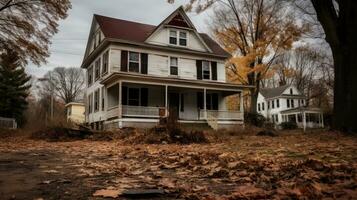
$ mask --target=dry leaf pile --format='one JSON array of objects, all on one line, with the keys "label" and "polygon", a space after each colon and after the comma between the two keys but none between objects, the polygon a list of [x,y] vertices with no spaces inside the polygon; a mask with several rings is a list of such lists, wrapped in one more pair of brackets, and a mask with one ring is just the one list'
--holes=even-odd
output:
[{"label": "dry leaf pile", "polygon": [[317,133],[312,135],[293,133],[273,137],[244,136],[234,137],[228,142],[208,144],[180,145],[146,145],[142,144],[134,145],[128,145],[120,141],[103,142],[79,141],[64,143],[51,143],[30,140],[18,141],[14,144],[11,140],[1,142],[0,152],[13,151],[24,150],[55,150],[76,159],[72,161],[77,170],[77,177],[96,177],[110,174],[107,183],[93,193],[93,197],[107,197],[114,198],[128,195],[134,190],[157,192],[163,191],[168,196],[190,199],[323,199],[357,199],[357,154],[357,138],[345,136],[333,133]]}]

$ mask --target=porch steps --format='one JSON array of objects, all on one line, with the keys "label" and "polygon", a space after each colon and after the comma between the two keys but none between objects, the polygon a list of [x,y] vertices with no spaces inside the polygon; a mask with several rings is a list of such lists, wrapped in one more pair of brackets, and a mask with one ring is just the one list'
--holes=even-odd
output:
[{"label": "porch steps", "polygon": [[218,119],[213,115],[209,113],[207,113],[207,118],[206,120],[209,126],[214,130],[218,130]]}]

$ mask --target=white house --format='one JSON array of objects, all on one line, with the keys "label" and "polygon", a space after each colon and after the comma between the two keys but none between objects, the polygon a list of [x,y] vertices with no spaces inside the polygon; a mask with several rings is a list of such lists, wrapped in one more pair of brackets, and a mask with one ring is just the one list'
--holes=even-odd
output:
[{"label": "white house", "polygon": [[66,111],[67,121],[70,121],[81,124],[85,122],[85,106],[83,103],[79,102],[71,102],[65,105]]},{"label": "white house", "polygon": [[307,100],[305,96],[294,86],[285,85],[275,88],[265,88],[261,89],[258,95],[257,106],[257,112],[261,114],[266,118],[277,125],[283,122],[293,121],[297,123],[298,127],[303,128],[313,128],[324,127],[323,117],[323,113],[321,109],[315,108],[307,107]]},{"label": "white house", "polygon": [[181,6],[157,26],[96,15],[94,16],[84,59],[81,67],[86,69],[88,82],[86,89],[86,122],[96,129],[109,128],[119,128],[128,126],[141,127],[149,127],[158,123],[160,116],[176,115],[180,123],[208,123],[211,127],[215,128],[232,126],[243,123],[243,104],[233,110],[228,110],[226,104],[228,95],[241,95],[243,90],[246,86],[226,82],[225,61],[231,56],[206,34],[198,32]]}]

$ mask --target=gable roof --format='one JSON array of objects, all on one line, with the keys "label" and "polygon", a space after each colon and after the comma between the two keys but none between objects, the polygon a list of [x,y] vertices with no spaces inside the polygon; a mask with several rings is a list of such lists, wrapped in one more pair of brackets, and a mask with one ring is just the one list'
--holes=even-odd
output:
[{"label": "gable roof", "polygon": [[290,87],[290,85],[285,85],[283,86],[282,86],[274,88],[264,88],[260,89],[260,93],[266,98],[271,98],[282,95],[282,94],[286,89]]},{"label": "gable roof", "polygon": [[[142,43],[144,44],[148,37],[154,33],[162,23],[158,26],[141,23],[119,19],[103,16],[95,14],[94,17],[106,38],[119,39],[133,42],[138,43]],[[210,53],[218,56],[225,57],[230,57],[230,54],[227,52],[212,39],[206,34],[202,33],[198,33],[198,35],[211,51]],[[181,7],[173,13],[180,11],[182,9]],[[191,24],[190,20],[188,23]],[[195,29],[192,30],[196,31]]]}]

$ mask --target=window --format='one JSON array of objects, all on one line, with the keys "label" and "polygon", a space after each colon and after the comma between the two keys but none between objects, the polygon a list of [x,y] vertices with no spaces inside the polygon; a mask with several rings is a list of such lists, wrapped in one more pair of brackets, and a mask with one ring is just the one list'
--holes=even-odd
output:
[{"label": "window", "polygon": [[103,86],[101,90],[102,91],[101,96],[102,97],[101,100],[101,110],[103,110],[104,112],[105,108],[105,97],[104,99],[105,93],[105,89]]},{"label": "window", "polygon": [[260,103],[258,103],[258,111],[260,111],[261,110]]},{"label": "window", "polygon": [[138,88],[128,88],[128,105],[133,106],[139,106],[140,98],[140,89]]},{"label": "window", "polygon": [[187,33],[185,32],[181,32],[180,30],[179,35],[179,45],[182,46],[187,46]]},{"label": "window", "polygon": [[262,103],[262,109],[264,112],[265,109],[265,105],[263,101]]},{"label": "window", "polygon": [[291,107],[294,108],[294,101],[295,100],[291,99]]},{"label": "window", "polygon": [[93,67],[92,66],[88,68],[87,73],[88,86],[90,86],[92,84],[93,80]]},{"label": "window", "polygon": [[270,101],[266,102],[268,103],[268,109],[270,109]]},{"label": "window", "polygon": [[290,108],[290,99],[286,99],[287,101],[287,107]]},{"label": "window", "polygon": [[277,107],[278,109],[280,107],[280,103],[278,98],[276,101]]},{"label": "window", "polygon": [[94,110],[97,111],[99,110],[99,89],[95,91],[94,96]]},{"label": "window", "polygon": [[100,69],[101,59],[100,58],[96,60],[95,63],[95,80],[99,79],[100,77]]},{"label": "window", "polygon": [[70,116],[71,114],[71,107],[68,107],[67,110],[67,115]]},{"label": "window", "polygon": [[180,97],[181,95],[180,104],[180,111],[183,112],[184,112],[184,95],[182,92],[181,94]]},{"label": "window", "polygon": [[210,62],[206,61],[202,61],[202,67],[203,79],[208,79],[209,81],[210,77]]},{"label": "window", "polygon": [[278,115],[275,115],[275,121],[278,123],[279,122]]},{"label": "window", "polygon": [[103,55],[102,62],[103,62],[102,65],[102,74],[104,74],[108,72],[108,67],[109,53],[107,50]]},{"label": "window", "polygon": [[293,89],[291,87],[290,89],[290,93],[292,96],[293,92]]},{"label": "window", "polygon": [[274,102],[276,101],[272,100],[271,103],[272,101],[272,109],[276,108],[275,107],[275,103]]},{"label": "window", "polygon": [[187,35],[188,35],[186,31],[180,31],[174,30],[170,30],[169,35],[169,44],[183,46],[187,46]]},{"label": "window", "polygon": [[169,43],[175,45],[177,45],[177,31],[173,30],[170,30]]},{"label": "window", "polygon": [[172,57],[170,57],[170,75],[178,75],[178,58]]},{"label": "window", "polygon": [[129,72],[139,72],[139,57],[140,57],[139,53],[135,52],[129,52]]}]

